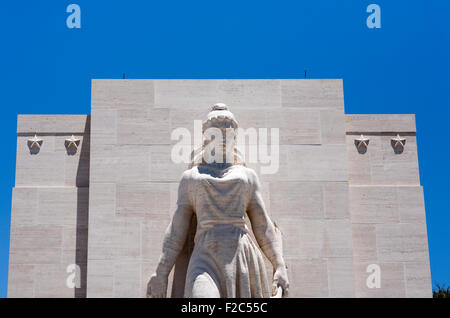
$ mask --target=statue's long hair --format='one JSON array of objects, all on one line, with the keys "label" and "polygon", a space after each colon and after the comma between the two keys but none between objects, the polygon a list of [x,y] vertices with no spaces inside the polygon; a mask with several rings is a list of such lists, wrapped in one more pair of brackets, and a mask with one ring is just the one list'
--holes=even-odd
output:
[{"label": "statue's long hair", "polygon": [[[203,165],[207,165],[208,164],[205,160],[205,145],[201,145],[203,146],[197,148],[192,151],[191,156],[191,162],[189,166],[189,169],[195,166]],[[233,160],[232,165],[241,165],[246,166],[245,161],[241,153],[235,144],[233,151]]]}]

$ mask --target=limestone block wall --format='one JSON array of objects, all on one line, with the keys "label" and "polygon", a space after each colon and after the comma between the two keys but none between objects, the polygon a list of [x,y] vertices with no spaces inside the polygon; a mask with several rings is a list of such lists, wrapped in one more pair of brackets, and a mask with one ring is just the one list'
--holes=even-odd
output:
[{"label": "limestone block wall", "polygon": [[[8,297],[86,297],[86,278],[88,223],[89,167],[90,145],[89,139],[90,117],[85,115],[18,115],[17,142],[16,176],[12,199],[11,231],[8,288]],[[69,274],[66,270],[69,264],[79,264],[81,287],[72,289],[67,287],[66,281]],[[67,151],[64,140],[72,135],[81,140],[77,152]],[[31,153],[28,140],[36,134],[42,141],[41,147],[38,153]]]},{"label": "limestone block wall", "polygon": [[[431,297],[431,282],[423,191],[419,178],[415,121],[414,115],[346,115],[346,131],[350,189],[349,198],[353,237],[353,252],[355,264],[356,297]],[[381,288],[368,288],[365,281],[369,275],[366,271],[368,264],[377,264],[381,271]],[[395,152],[390,139],[398,134],[407,139],[402,153]],[[359,153],[354,142],[363,133],[369,140],[366,153]]]},{"label": "limestone block wall", "polygon": [[219,102],[227,103],[243,128],[280,128],[280,164],[277,174],[261,175],[259,164],[252,164],[262,180],[265,203],[272,217],[279,225],[284,235],[284,251],[291,282],[290,296],[295,297],[327,297],[354,296],[354,266],[352,246],[352,229],[348,204],[348,178],[343,91],[342,80],[270,80],[93,80],[92,85],[92,113],[89,210],[88,276],[87,297],[144,297],[148,279],[155,269],[161,249],[163,234],[175,208],[179,178],[188,165],[172,163],[170,153],[175,142],[170,139],[173,128],[184,127],[192,131],[195,119],[203,120],[213,104]]}]

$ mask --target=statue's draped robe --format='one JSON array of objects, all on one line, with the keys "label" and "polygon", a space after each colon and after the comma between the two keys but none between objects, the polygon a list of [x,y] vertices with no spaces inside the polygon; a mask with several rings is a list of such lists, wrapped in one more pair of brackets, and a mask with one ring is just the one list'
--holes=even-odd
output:
[{"label": "statue's draped robe", "polygon": [[[193,167],[184,174],[178,196],[178,205],[187,205],[195,212],[196,224],[194,245],[187,269],[184,291],[184,297],[211,296],[211,290],[201,290],[213,286],[217,286],[217,296],[230,298],[239,297],[270,297],[270,287],[268,283],[264,260],[257,243],[252,239],[244,220],[245,214],[258,200],[259,193],[256,175],[253,170],[240,165],[234,165],[223,171],[222,175],[218,176],[216,171],[206,165]],[[264,220],[271,222],[264,208]],[[189,253],[189,244],[185,244],[185,253]],[[180,276],[175,270],[175,277]]]}]

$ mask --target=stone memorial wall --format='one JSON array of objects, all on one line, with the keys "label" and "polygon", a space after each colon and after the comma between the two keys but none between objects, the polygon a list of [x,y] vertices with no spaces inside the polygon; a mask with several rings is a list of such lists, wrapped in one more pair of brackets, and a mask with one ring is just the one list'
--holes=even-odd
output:
[{"label": "stone memorial wall", "polygon": [[[414,115],[345,115],[342,80],[265,79],[261,80],[92,80],[91,112],[89,116],[67,115],[19,115],[18,122],[16,180],[13,196],[8,297],[145,297],[147,281],[155,269],[161,251],[163,235],[176,206],[178,182],[188,163],[175,163],[172,154],[173,146],[194,144],[195,120],[204,120],[212,105],[219,102],[227,104],[242,128],[258,131],[256,138],[247,137],[246,158],[265,141],[264,128],[271,133],[267,136],[270,163],[262,157],[247,163],[260,176],[264,201],[271,217],[278,225],[283,235],[283,252],[288,268],[291,297],[431,297],[431,284],[423,193],[419,178]],[[182,296],[183,273],[172,273],[168,296]],[[68,268],[72,264],[79,264],[79,288],[67,287]],[[178,128],[186,128],[191,134],[192,140],[177,140],[172,133]],[[373,286],[367,281],[374,267],[380,272],[381,286]],[[272,129],[278,129],[278,152],[273,148]],[[177,264],[181,269],[186,262],[187,245]],[[263,169],[275,163],[275,173]]]}]

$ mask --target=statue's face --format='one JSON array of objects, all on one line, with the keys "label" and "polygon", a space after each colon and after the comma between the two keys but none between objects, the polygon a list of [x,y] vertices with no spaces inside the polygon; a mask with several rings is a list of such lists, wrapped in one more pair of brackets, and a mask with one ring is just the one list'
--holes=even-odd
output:
[{"label": "statue's face", "polygon": [[216,121],[212,122],[209,126],[204,132],[205,158],[204,158],[207,163],[211,163],[213,162],[220,163],[234,163],[234,152],[236,141],[236,130],[233,126],[232,122],[225,120],[222,121]]}]

